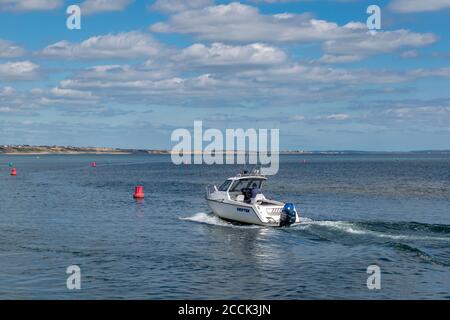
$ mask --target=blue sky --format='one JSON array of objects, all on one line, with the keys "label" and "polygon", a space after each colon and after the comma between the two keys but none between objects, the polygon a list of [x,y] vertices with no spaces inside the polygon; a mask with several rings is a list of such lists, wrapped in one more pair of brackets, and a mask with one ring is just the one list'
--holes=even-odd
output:
[{"label": "blue sky", "polygon": [[[450,47],[449,26],[450,0],[393,0],[375,1],[353,0],[256,0],[236,2],[205,0],[134,0],[96,0],[74,1],[52,0],[0,0],[0,144],[103,146],[130,148],[171,148],[170,134],[176,128],[192,128],[194,120],[203,120],[204,126],[216,128],[279,128],[281,149],[329,150],[387,150],[450,149]],[[371,34],[366,27],[366,8],[373,3],[381,8],[381,30]],[[71,3],[81,6],[81,30],[68,30],[66,9]]]}]

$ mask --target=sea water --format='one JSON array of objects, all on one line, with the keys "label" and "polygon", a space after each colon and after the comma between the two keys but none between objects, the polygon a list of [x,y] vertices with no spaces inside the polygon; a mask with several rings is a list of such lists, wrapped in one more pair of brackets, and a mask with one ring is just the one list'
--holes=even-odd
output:
[{"label": "sea water", "polygon": [[[288,228],[271,228],[230,224],[213,216],[204,199],[205,186],[211,183],[219,184],[243,168],[230,165],[173,165],[167,155],[72,155],[0,156],[0,299],[332,299],[450,299],[450,156],[442,155],[301,155],[281,156],[279,173],[267,180],[266,195],[282,201],[295,203],[302,218],[301,224]],[[369,290],[367,286],[367,268],[371,265],[379,265],[381,273],[381,290]],[[81,274],[81,290],[69,290],[66,285],[68,266],[79,266]],[[136,185],[144,185],[145,201],[134,201],[132,194]],[[8,164],[13,161],[19,175],[10,177]],[[89,167],[92,160],[97,162],[97,168]]]}]

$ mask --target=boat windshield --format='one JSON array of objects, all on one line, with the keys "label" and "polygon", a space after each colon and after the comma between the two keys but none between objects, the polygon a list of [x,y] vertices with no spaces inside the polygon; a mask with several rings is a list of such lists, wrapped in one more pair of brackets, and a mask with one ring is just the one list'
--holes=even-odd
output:
[{"label": "boat windshield", "polygon": [[227,191],[229,187],[232,182],[232,180],[227,180],[217,189],[220,191]]},{"label": "boat windshield", "polygon": [[229,192],[240,192],[242,188],[255,188],[260,189],[262,184],[263,179],[257,179],[249,178],[247,179],[242,179],[235,181]]}]

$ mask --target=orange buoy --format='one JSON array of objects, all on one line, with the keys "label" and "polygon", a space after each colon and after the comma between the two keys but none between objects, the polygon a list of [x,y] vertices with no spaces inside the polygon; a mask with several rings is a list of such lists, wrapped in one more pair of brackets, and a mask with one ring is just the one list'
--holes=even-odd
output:
[{"label": "orange buoy", "polygon": [[16,168],[12,168],[11,172],[11,176],[16,176],[17,175],[17,171]]},{"label": "orange buoy", "polygon": [[143,199],[144,197],[143,187],[141,186],[136,186],[135,189],[135,193],[134,191],[133,197],[136,199]]},{"label": "orange buoy", "polygon": [[97,166],[96,162],[91,162],[91,167],[96,167]]}]

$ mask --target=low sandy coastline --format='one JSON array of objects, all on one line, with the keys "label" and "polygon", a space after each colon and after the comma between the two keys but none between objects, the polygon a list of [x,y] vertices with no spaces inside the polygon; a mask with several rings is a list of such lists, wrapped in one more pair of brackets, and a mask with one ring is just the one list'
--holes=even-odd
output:
[{"label": "low sandy coastline", "polygon": [[135,150],[129,149],[119,149],[103,147],[85,147],[63,146],[41,146],[19,145],[4,145],[0,147],[0,155],[28,155],[32,156],[43,155],[84,155],[82,154],[90,155],[88,154],[97,155],[113,155],[117,154],[119,155],[123,154],[123,155],[135,153]]},{"label": "low sandy coastline", "polygon": [[43,155],[128,155],[133,153],[131,152],[9,152],[7,153],[0,153],[0,155],[28,155],[32,156]]},{"label": "low sandy coastline", "polygon": [[[26,145],[22,146],[16,146],[0,145],[0,155],[7,155],[11,156],[24,155],[34,156],[43,155],[129,155],[133,154],[152,155],[169,155],[179,153],[179,151],[155,149],[120,149],[97,147],[48,146],[30,146]],[[331,155],[354,154],[399,154],[450,154],[450,150],[430,150],[394,152],[372,151],[353,151],[349,150],[345,151],[327,151],[286,150],[278,152],[281,155]],[[242,151],[218,150],[214,153],[217,155],[241,155],[246,153]],[[199,150],[194,150],[190,151],[186,150],[183,154],[188,155],[206,154],[206,152]],[[247,154],[257,154],[257,151],[251,151]]]}]

